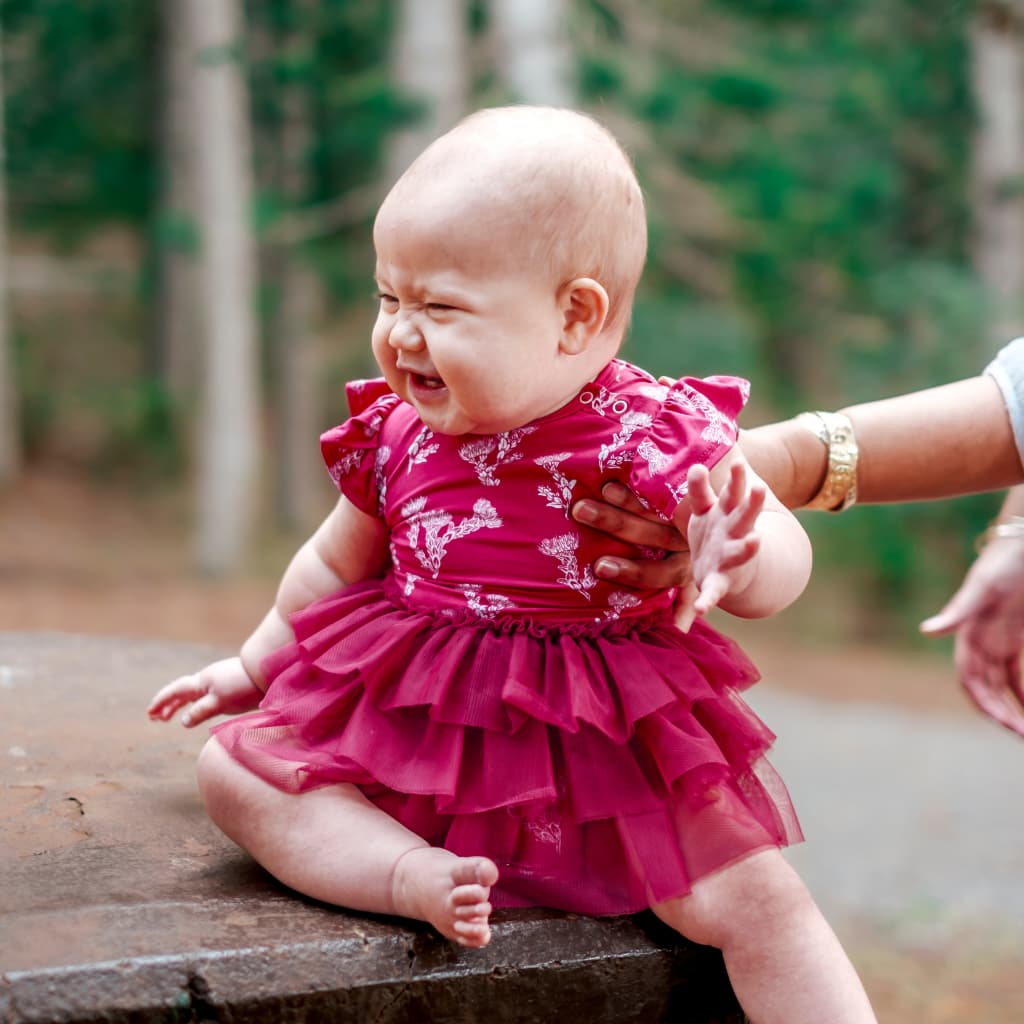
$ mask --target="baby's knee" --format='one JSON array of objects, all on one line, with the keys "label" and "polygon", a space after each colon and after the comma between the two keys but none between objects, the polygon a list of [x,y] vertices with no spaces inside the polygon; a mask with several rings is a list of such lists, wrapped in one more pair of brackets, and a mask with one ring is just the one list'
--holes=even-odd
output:
[{"label": "baby's knee", "polygon": [[206,743],[200,753],[196,768],[197,783],[201,799],[210,817],[217,821],[223,816],[230,813],[232,807],[241,801],[242,796],[238,782],[238,767],[216,737],[212,737]]},{"label": "baby's knee", "polygon": [[815,908],[813,900],[801,879],[778,850],[770,850],[747,858],[697,882],[689,895],[651,906],[652,910],[663,920],[685,937],[699,944],[725,948],[739,938],[745,941],[776,932],[784,924]]}]

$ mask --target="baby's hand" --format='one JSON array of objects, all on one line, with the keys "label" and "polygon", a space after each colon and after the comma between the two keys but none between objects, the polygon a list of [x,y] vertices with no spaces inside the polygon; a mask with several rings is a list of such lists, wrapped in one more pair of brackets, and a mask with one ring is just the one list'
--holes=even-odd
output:
[{"label": "baby's hand", "polygon": [[186,727],[191,728],[217,715],[239,713],[255,708],[263,695],[246,671],[239,657],[232,657],[212,663],[196,673],[179,677],[157,692],[146,711],[151,720],[169,721],[179,709],[192,705],[181,715],[181,722]]},{"label": "baby's hand", "polygon": [[760,547],[760,539],[755,529],[757,519],[763,509],[767,491],[759,479],[750,484],[744,462],[736,462],[731,466],[729,479],[718,496],[713,489],[707,467],[693,465],[688,474],[688,495],[691,514],[687,530],[692,559],[693,581],[696,590],[690,615],[681,625],[685,632],[697,615],[703,615],[722,601],[728,594],[740,592],[751,583],[755,571],[754,558]]}]

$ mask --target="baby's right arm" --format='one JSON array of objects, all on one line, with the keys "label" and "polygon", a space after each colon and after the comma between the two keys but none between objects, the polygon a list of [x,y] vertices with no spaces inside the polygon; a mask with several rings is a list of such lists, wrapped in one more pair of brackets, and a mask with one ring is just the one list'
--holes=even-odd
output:
[{"label": "baby's right arm", "polygon": [[287,616],[352,583],[382,575],[389,564],[388,535],[384,522],[361,511],[343,495],[327,518],[294,555],[280,582],[274,605],[242,646],[239,655],[212,663],[196,673],[179,677],[157,692],[146,711],[151,719],[168,722],[179,709],[186,708],[180,721],[190,728],[216,715],[237,713],[257,707],[266,685],[260,665],[266,656],[294,638]]}]

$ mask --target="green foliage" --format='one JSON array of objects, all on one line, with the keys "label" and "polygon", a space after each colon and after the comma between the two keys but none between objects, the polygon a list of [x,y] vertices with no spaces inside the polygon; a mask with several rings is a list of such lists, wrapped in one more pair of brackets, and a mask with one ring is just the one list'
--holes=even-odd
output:
[{"label": "green foliage", "polygon": [[743,321],[737,311],[725,306],[659,292],[652,295],[641,293],[635,303],[630,333],[623,352],[624,356],[657,373],[669,376],[706,376],[721,372],[723,366],[749,366],[753,363],[756,341],[750,326]]},{"label": "green foliage", "polygon": [[[247,4],[249,36],[277,42],[252,49],[249,75],[260,160],[258,222],[262,234],[270,235],[283,216],[308,207],[335,202],[347,193],[377,182],[383,148],[391,130],[417,116],[419,104],[397,94],[389,79],[387,57],[393,11],[391,4],[367,4],[349,0],[325,0],[316,4],[302,4],[289,0]],[[328,230],[303,248],[303,256],[318,267],[331,293],[341,302],[365,294],[368,275],[368,226],[374,210],[368,202],[361,213]],[[298,169],[283,167],[286,97],[300,104],[310,124],[310,144]],[[302,184],[298,190],[285,182],[286,171]]]},{"label": "green foliage", "polygon": [[150,483],[176,478],[184,467],[184,444],[174,403],[164,383],[157,379],[144,377],[85,397],[88,403],[101,410],[108,426],[103,442],[92,461],[92,469],[105,476]]},{"label": "green foliage", "polygon": [[116,0],[93,0],[85,5],[68,0],[0,0],[0,17],[4,30],[5,117],[8,184],[12,214],[18,223],[58,230],[73,238],[104,220],[137,222],[145,217],[151,205],[155,171],[152,137],[156,122],[154,102],[157,83],[155,4],[124,4]]},{"label": "green foliage", "polygon": [[[724,0],[698,5],[647,4],[642,7],[590,2],[595,53],[584,55],[581,84],[591,102],[620,108],[641,121],[653,144],[637,159],[657,221],[652,225],[648,285],[638,302],[627,352],[657,372],[729,372],[752,378],[758,420],[863,401],[975,374],[989,356],[985,296],[967,262],[967,177],[972,125],[966,45],[970,5],[923,6],[912,1]],[[939,605],[939,595],[953,589],[969,558],[964,541],[992,514],[992,497],[955,502],[861,510],[841,518],[805,517],[815,536],[817,572],[855,575],[865,601],[864,629],[879,629],[874,609],[889,609],[900,636],[907,622]],[[660,194],[668,175],[651,160],[670,161],[672,172],[691,181],[686,193],[665,198]],[[644,61],[629,60],[639,38],[661,40]],[[691,247],[686,261],[668,259],[681,238]],[[721,211],[717,233],[706,228],[711,205]],[[650,32],[651,6],[661,11],[658,33]],[[694,204],[703,191],[704,210],[680,204],[682,194]],[[698,36],[692,48],[672,44]]]},{"label": "green foliage", "polygon": [[[989,354],[985,298],[969,266],[967,176],[973,116],[968,85],[967,32],[972,5],[911,0],[643,0],[575,0],[580,96],[598,112],[626,120],[651,211],[650,265],[636,305],[626,353],[658,374],[735,373],[753,380],[752,414],[759,420],[896,393],[975,373]],[[101,0],[2,0],[8,185],[12,221],[20,238],[35,232],[57,245],[90,243],[116,224],[148,239],[149,253],[138,261],[138,298],[147,299],[161,254],[196,252],[196,228],[182,213],[159,209],[158,139],[161,42],[158,5]],[[295,213],[317,211],[322,231],[288,250],[318,270],[338,309],[366,300],[372,201],[355,201],[378,181],[387,133],[421,113],[417,102],[397,94],[388,75],[387,53],[396,4],[343,0],[247,0],[247,43],[226,55],[244,61],[251,90],[258,188],[253,221],[267,245]],[[167,394],[152,381],[142,316],[117,312],[107,324],[70,319],[68,345],[45,316],[19,324],[19,368],[26,436],[37,451],[60,426],[70,392],[106,430],[90,454],[103,465],[175,467],[181,447]],[[993,498],[805,517],[816,538],[817,573],[843,572],[902,623],[936,607],[970,558],[967,540],[992,512]],[[309,122],[307,150],[295,159],[285,135],[297,104]],[[472,75],[486,99],[501,92],[481,48]],[[471,31],[487,31],[487,3],[474,0],[467,7]],[[109,351],[110,382],[94,380],[100,350]],[[328,216],[341,200],[353,200],[344,217]],[[268,286],[261,306],[273,310],[276,297]]]}]

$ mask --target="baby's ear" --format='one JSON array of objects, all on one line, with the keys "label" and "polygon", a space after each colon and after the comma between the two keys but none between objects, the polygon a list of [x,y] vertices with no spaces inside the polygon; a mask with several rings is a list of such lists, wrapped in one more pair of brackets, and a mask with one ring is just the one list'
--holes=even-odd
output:
[{"label": "baby's ear", "polygon": [[563,324],[560,347],[564,353],[574,355],[582,353],[603,331],[608,318],[609,300],[605,288],[593,278],[576,278],[561,287],[558,296],[560,308],[563,314]]}]

